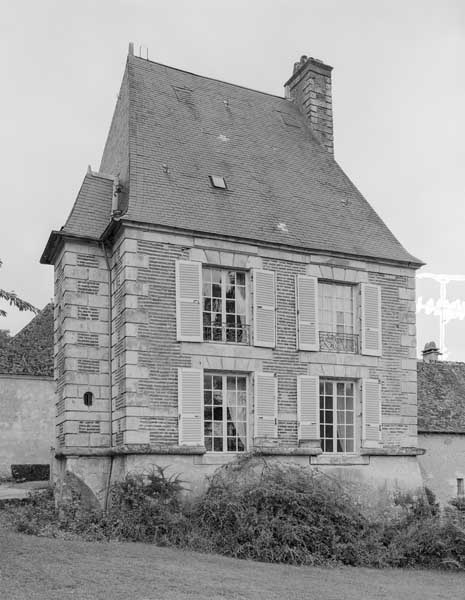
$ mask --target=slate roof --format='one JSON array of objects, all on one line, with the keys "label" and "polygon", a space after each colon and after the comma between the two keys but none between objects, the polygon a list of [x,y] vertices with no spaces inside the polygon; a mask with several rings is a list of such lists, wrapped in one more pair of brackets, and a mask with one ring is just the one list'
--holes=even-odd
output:
[{"label": "slate roof", "polygon": [[109,222],[112,201],[113,179],[104,175],[88,171],[84,178],[83,182],[73,207],[64,226],[61,231],[75,235],[95,238],[99,239]]},{"label": "slate roof", "polygon": [[[192,232],[231,237],[249,242],[270,243],[301,249],[409,263],[419,266],[421,262],[406,251],[314,135],[297,106],[284,98],[193,74],[130,55],[100,169],[109,174],[123,173],[125,190],[130,195],[124,203],[125,219]],[[97,235],[110,220],[111,193],[108,182],[87,176],[64,230],[70,232]],[[217,175],[226,178],[228,189],[224,191],[211,188],[209,175]],[[279,223],[287,225],[287,232],[276,228]]]},{"label": "slate roof", "polygon": [[53,304],[49,303],[43,310],[34,317],[32,321],[0,348],[0,373],[14,375],[53,376]]},{"label": "slate roof", "polygon": [[418,403],[418,431],[429,433],[465,433],[465,363],[457,362],[438,361],[429,363],[419,361],[417,367]]}]

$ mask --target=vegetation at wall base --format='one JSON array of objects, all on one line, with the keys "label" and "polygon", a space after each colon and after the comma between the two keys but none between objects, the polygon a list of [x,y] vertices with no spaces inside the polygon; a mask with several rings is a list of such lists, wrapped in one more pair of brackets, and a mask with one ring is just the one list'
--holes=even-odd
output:
[{"label": "vegetation at wall base", "polygon": [[211,479],[205,492],[194,500],[183,496],[183,485],[178,477],[167,477],[165,469],[159,467],[146,475],[130,474],[111,487],[109,507],[106,511],[90,511],[84,509],[78,497],[74,496],[65,504],[56,506],[53,491],[32,496],[28,505],[5,508],[11,512],[17,530],[29,534],[54,537],[76,537],[87,540],[140,541],[226,555],[232,557],[277,563],[320,565],[338,564],[377,567],[465,568],[465,533],[463,512],[452,506],[441,512],[431,492],[415,497],[403,494],[393,498],[392,511],[379,517],[366,515],[347,487],[336,479],[320,472],[294,466],[269,463],[264,459],[246,457],[219,470]]}]

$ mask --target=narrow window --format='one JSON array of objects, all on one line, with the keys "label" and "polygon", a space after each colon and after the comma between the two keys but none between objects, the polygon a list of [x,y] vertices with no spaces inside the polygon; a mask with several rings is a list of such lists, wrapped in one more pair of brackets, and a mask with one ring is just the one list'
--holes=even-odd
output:
[{"label": "narrow window", "polygon": [[320,380],[320,431],[321,445],[323,452],[330,453],[351,453],[355,452],[355,411],[354,382],[348,381]]},{"label": "narrow window", "polygon": [[93,400],[93,396],[92,392],[88,391],[89,392],[85,392],[83,397],[84,405],[88,407],[92,406]]},{"label": "narrow window", "polygon": [[464,497],[465,493],[464,484],[464,479],[462,478],[457,478],[457,497]]},{"label": "narrow window", "polygon": [[246,292],[246,272],[203,267],[203,340],[229,343],[248,343],[248,328],[246,324],[247,309]]},{"label": "narrow window", "polygon": [[358,353],[358,337],[355,330],[354,289],[352,285],[342,285],[323,282],[318,282],[318,289],[319,324],[320,336],[320,350],[325,351]]},{"label": "narrow window", "polygon": [[243,375],[212,373],[204,373],[204,442],[207,451],[218,452],[245,452],[247,448],[247,377]]},{"label": "narrow window", "polygon": [[210,181],[212,186],[216,188],[223,189],[227,189],[227,186],[226,181],[223,177],[219,176],[210,176]]}]

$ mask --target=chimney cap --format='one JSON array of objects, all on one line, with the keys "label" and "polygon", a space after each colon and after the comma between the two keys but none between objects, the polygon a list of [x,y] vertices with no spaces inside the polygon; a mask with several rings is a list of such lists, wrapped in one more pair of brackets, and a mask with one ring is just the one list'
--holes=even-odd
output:
[{"label": "chimney cap", "polygon": [[442,354],[434,341],[426,343],[422,352],[423,358],[426,362],[432,362],[437,361],[438,357]]},{"label": "chimney cap", "polygon": [[325,63],[321,60],[313,57],[309,57],[304,54],[300,58],[297,62],[294,63],[293,72],[292,76],[289,79],[284,85],[287,86],[291,83],[297,74],[302,70],[307,67],[312,67],[316,70],[321,73],[323,73],[329,77],[333,68]]}]

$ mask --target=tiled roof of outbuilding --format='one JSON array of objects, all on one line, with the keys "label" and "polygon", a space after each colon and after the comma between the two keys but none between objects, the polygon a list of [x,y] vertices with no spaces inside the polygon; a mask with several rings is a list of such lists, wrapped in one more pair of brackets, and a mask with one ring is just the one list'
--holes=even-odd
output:
[{"label": "tiled roof of outbuilding", "polygon": [[[422,264],[406,251],[314,135],[296,105],[284,98],[186,72],[129,55],[121,90],[100,170],[112,175],[129,173],[128,180],[124,181],[125,191],[129,188],[126,219],[185,231],[238,238],[250,242],[272,243],[295,248],[408,263]],[[64,231],[97,235],[109,222],[109,182],[87,176]],[[226,178],[228,189],[223,191],[212,187],[209,180],[211,174]],[[278,223],[284,223],[287,228],[277,228]]]},{"label": "tiled roof of outbuilding", "polygon": [[418,362],[417,369],[418,381],[418,432],[437,433],[443,432],[454,433],[465,433],[465,363],[456,362],[437,361],[439,362]]},{"label": "tiled roof of outbuilding", "polygon": [[5,345],[0,350],[0,373],[14,375],[53,376],[53,303],[50,303],[39,313],[19,332]]}]

